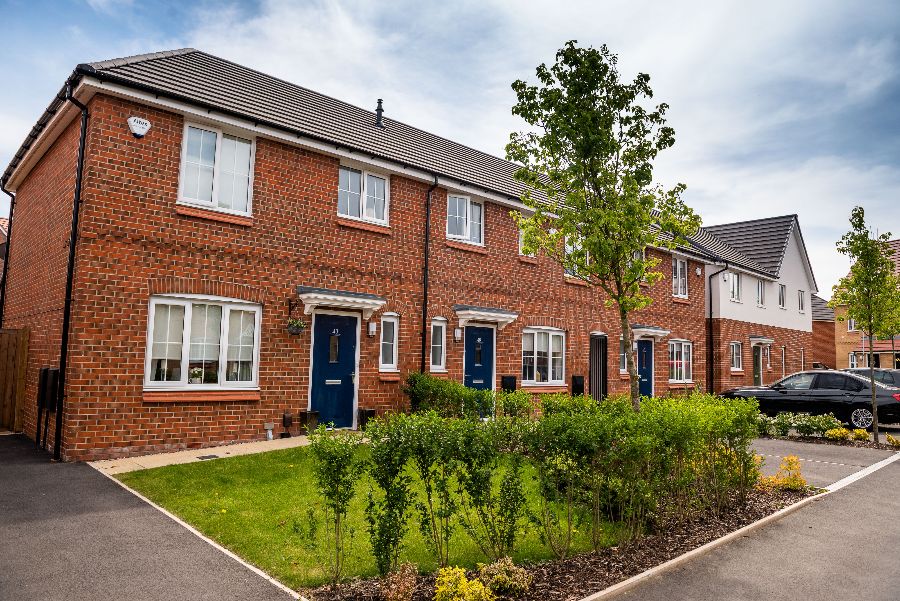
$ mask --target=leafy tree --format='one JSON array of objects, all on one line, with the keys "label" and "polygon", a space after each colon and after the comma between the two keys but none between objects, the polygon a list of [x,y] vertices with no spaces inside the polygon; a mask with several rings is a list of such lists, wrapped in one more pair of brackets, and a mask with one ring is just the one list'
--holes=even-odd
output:
[{"label": "leafy tree", "polygon": [[852,210],[850,220],[851,229],[837,243],[837,250],[851,259],[852,265],[849,273],[834,286],[831,306],[846,305],[846,314],[837,319],[854,319],[869,339],[869,358],[874,439],[878,441],[878,421],[874,372],[874,355],[872,339],[887,328],[893,313],[894,298],[897,294],[897,279],[894,275],[893,251],[888,244],[891,233],[887,232],[874,236],[865,222],[864,208],[857,206]]},{"label": "leafy tree", "polygon": [[876,336],[877,339],[889,339],[891,343],[892,358],[890,367],[894,369],[896,362],[896,352],[895,337],[900,335],[900,279],[896,278],[895,285],[896,293],[889,295],[886,300],[887,304],[885,308],[886,317],[881,327]]},{"label": "leafy tree", "polygon": [[606,306],[617,307],[624,339],[633,405],[638,409],[640,400],[629,314],[651,304],[651,298],[641,290],[641,284],[652,285],[662,279],[658,258],[644,254],[647,247],[674,249],[700,228],[700,218],[682,201],[683,183],[667,191],[652,181],[653,163],[658,153],[674,145],[674,130],[665,124],[666,103],[647,108],[642,104],[653,96],[648,75],[641,73],[630,83],[620,80],[616,57],[604,45],[599,49],[578,47],[572,40],[557,52],[554,66],[539,65],[536,72],[539,83],[536,87],[518,79],[512,86],[518,97],[512,111],[526,121],[531,130],[512,134],[506,149],[508,159],[523,165],[514,176],[527,187],[521,201],[533,211],[528,215],[513,213],[522,231],[526,252],[541,250],[561,264],[567,273],[604,292]]}]

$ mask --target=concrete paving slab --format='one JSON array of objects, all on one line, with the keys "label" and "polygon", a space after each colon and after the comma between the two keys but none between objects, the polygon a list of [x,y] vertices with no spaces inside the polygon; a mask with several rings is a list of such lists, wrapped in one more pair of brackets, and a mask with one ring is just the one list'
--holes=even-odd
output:
[{"label": "concrete paving slab", "polygon": [[292,438],[277,439],[270,441],[257,441],[235,444],[140,456],[91,462],[92,466],[102,472],[111,475],[152,468],[245,455],[309,445],[307,436],[297,436]]}]

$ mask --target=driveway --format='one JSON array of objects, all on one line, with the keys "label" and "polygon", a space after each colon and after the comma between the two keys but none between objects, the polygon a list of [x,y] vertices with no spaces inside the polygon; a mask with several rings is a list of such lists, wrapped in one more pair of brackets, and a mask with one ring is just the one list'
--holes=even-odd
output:
[{"label": "driveway", "polygon": [[85,464],[55,464],[23,436],[0,436],[0,599],[55,601],[93,601],[101,599],[139,601],[203,600],[284,601],[293,597],[232,559]]},{"label": "driveway", "polygon": [[[897,461],[773,523],[638,585],[614,598],[647,601],[769,601],[807,599],[864,599],[868,601],[894,601],[900,597],[900,572],[897,568],[897,541],[900,536],[900,494],[900,461]],[[853,453],[868,450],[799,443],[792,443],[800,446],[800,456],[838,458],[843,466],[813,468],[806,474],[822,483],[844,472],[852,461],[862,464],[872,458],[869,453]],[[834,449],[845,451],[834,456]]]}]

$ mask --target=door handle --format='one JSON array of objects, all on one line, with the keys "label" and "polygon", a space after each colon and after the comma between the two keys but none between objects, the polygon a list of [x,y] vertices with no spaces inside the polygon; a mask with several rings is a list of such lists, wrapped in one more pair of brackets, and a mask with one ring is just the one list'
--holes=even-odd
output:
[{"label": "door handle", "polygon": [[350,377],[351,375],[351,381],[355,383],[356,373],[357,372],[351,372]]}]

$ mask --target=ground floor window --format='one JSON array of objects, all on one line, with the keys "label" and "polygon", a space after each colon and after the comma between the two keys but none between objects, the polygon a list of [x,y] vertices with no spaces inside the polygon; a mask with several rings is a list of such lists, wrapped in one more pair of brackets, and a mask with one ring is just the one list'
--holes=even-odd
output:
[{"label": "ground floor window", "polygon": [[151,297],[145,375],[145,385],[149,387],[172,388],[217,388],[248,387],[257,386],[259,337],[261,312],[261,306],[226,299],[190,297],[155,296]]},{"label": "ground floor window", "polygon": [[431,361],[430,363],[432,371],[446,371],[446,358],[445,354],[446,344],[446,331],[447,321],[441,318],[433,320],[431,334]]},{"label": "ground floor window", "polygon": [[849,353],[849,367],[852,368],[857,368],[858,366],[857,357],[855,353]]},{"label": "ground floor window", "polygon": [[619,362],[619,372],[627,372],[627,362],[625,342],[624,339],[620,339]]},{"label": "ground floor window", "polygon": [[382,317],[381,326],[380,370],[385,371],[397,370],[398,366],[398,335],[399,323],[398,316],[394,314],[386,314]]},{"label": "ground floor window", "polygon": [[692,382],[692,343],[687,341],[669,341],[669,355],[670,371],[669,378],[670,382]]},{"label": "ground floor window", "polygon": [[742,344],[739,342],[730,342],[730,348],[731,370],[742,370]]},{"label": "ground floor window", "polygon": [[562,331],[538,329],[523,331],[522,340],[522,379],[525,384],[564,384],[564,360],[565,336]]}]

